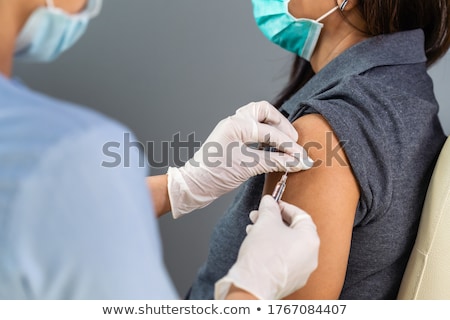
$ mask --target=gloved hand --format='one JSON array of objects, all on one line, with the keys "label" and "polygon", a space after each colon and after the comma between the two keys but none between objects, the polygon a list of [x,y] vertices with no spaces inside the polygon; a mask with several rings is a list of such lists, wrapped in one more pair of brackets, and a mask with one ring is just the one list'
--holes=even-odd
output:
[{"label": "gloved hand", "polygon": [[[249,104],[237,110],[236,114],[223,120],[217,125],[204,144],[184,166],[179,168],[170,167],[168,171],[168,190],[173,217],[177,218],[196,209],[203,208],[219,197],[236,188],[251,177],[257,175],[270,172],[282,171],[295,172],[312,167],[313,163],[308,157],[303,148],[296,143],[298,135],[291,123],[277,110],[267,102],[259,102]],[[263,143],[282,151],[285,153],[251,149],[247,145],[251,143]]]},{"label": "gloved hand", "polygon": [[273,300],[284,298],[304,286],[311,273],[316,269],[318,263],[319,239],[315,225],[309,215],[297,207],[281,201],[279,205],[271,196],[264,196],[257,211],[253,211],[250,215],[251,220],[256,222],[247,228],[247,236],[242,243],[237,260],[226,276],[219,280],[215,285],[215,299],[224,299],[232,285],[248,292],[260,299]]}]

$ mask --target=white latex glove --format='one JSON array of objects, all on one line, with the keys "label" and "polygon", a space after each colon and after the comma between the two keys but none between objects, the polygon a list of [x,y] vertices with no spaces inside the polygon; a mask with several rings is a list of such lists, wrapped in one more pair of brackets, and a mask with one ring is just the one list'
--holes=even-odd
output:
[{"label": "white latex glove", "polygon": [[[204,144],[184,166],[179,168],[170,167],[168,171],[168,190],[173,217],[177,218],[194,210],[205,207],[219,197],[236,188],[251,177],[264,173],[282,171],[294,172],[311,168],[313,164],[302,147],[297,144],[298,133],[287,119],[267,101],[249,104],[237,110],[236,114],[223,120],[217,125]],[[246,145],[251,143],[265,143],[285,153],[252,149]]]},{"label": "white latex glove", "polygon": [[305,285],[310,275],[317,267],[319,247],[320,242],[315,225],[309,215],[297,207],[281,201],[279,205],[271,196],[264,196],[257,211],[253,211],[250,215],[251,220],[256,224],[247,227],[247,235],[242,244],[236,262],[229,271],[227,275],[215,284],[215,299],[224,299],[232,285],[248,292],[260,299],[269,300],[275,300],[283,298],[299,289]]}]

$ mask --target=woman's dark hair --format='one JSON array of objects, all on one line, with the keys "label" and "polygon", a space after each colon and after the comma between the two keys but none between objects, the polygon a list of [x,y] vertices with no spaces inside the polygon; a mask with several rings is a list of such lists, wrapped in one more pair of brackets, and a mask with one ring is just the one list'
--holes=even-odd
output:
[{"label": "woman's dark hair", "polygon": [[[358,0],[358,9],[362,17],[366,23],[366,33],[370,36],[374,36],[422,28],[425,34],[425,48],[427,59],[427,65],[430,66],[440,59],[448,50],[450,46],[450,32],[449,34],[450,22],[449,18],[450,10],[450,0]],[[309,63],[297,56],[294,61],[292,68],[289,82],[277,98],[274,104],[278,108],[297,91],[299,90],[313,77],[314,73]]]}]

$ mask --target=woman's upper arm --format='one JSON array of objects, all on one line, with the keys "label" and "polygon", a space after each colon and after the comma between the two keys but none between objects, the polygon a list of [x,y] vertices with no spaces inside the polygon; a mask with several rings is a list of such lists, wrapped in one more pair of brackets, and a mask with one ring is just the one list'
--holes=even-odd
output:
[{"label": "woman's upper arm", "polygon": [[[291,295],[286,299],[337,299],[341,292],[345,277],[356,209],[360,197],[359,187],[344,151],[326,120],[320,115],[312,114],[301,117],[293,123],[299,134],[299,143],[307,149],[309,155],[315,162],[314,167],[307,171],[289,174],[286,190],[283,197],[284,201],[291,203],[307,211],[312,217],[317,226],[321,242],[318,268],[311,276],[305,287]],[[281,174],[276,173],[267,175],[264,193],[271,193]]]}]

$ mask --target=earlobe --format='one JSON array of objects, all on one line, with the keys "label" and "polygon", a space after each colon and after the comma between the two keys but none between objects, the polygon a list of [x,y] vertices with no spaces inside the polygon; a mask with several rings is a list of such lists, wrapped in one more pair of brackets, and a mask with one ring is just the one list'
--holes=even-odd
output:
[{"label": "earlobe", "polygon": [[353,9],[358,3],[358,1],[356,0],[337,0],[337,3],[341,12],[345,11],[346,9],[349,10]]},{"label": "earlobe", "polygon": [[344,11],[346,7],[348,4],[349,0],[343,0],[341,4],[339,5],[339,9],[342,11]]}]

